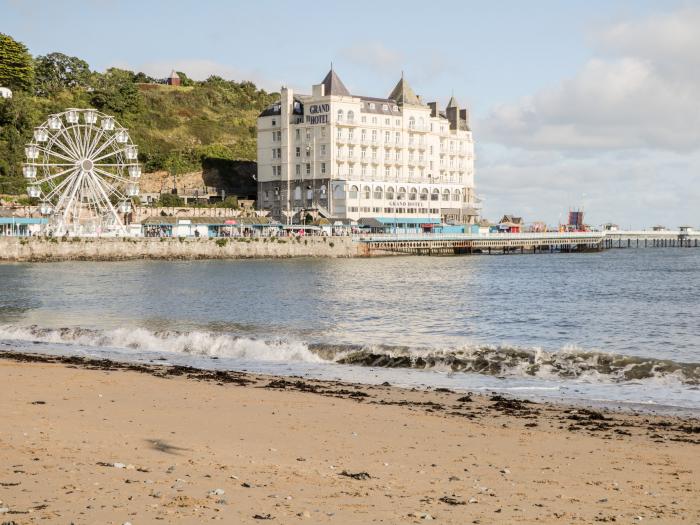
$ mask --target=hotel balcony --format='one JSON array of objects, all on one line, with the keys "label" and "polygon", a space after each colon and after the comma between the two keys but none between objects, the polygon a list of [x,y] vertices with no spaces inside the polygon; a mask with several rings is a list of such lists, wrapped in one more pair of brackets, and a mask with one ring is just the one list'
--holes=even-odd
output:
[{"label": "hotel balcony", "polygon": [[342,119],[338,119],[335,123],[338,125],[343,126],[357,126],[358,122],[355,120]]}]

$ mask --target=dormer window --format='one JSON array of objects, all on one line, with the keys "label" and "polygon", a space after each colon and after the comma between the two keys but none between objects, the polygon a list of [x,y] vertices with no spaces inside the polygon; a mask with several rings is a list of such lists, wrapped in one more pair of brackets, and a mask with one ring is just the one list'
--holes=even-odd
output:
[{"label": "dormer window", "polygon": [[369,108],[372,110],[374,110],[376,107],[375,103],[369,103]]},{"label": "dormer window", "polygon": [[398,106],[394,105],[393,107],[393,111],[398,112]]},{"label": "dormer window", "polygon": [[382,110],[384,111],[388,111],[388,106],[387,104],[383,104],[382,106]]}]

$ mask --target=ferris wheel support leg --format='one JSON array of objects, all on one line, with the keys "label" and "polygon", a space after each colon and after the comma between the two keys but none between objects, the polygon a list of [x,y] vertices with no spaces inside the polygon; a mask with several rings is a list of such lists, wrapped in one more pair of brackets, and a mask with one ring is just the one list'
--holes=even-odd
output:
[{"label": "ferris wheel support leg", "polygon": [[109,210],[110,214],[115,219],[115,223],[122,234],[126,234],[126,229],[117,212],[112,205],[107,194],[104,189],[102,181],[96,177],[93,178],[94,182],[96,182],[98,187],[104,198]]}]

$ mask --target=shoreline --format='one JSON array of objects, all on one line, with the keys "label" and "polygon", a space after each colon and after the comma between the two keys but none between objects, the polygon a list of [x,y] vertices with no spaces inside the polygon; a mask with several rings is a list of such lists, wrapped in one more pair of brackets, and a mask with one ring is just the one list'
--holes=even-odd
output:
[{"label": "shoreline", "polygon": [[4,351],[0,353],[0,379],[6,387],[0,403],[4,421],[0,433],[0,463],[14,466],[0,475],[0,520],[28,523],[102,522],[107,523],[196,523],[208,519],[253,523],[268,515],[279,522],[340,523],[421,523],[432,518],[447,523],[500,523],[632,521],[639,517],[656,522],[695,523],[699,517],[700,423],[697,418],[632,413],[554,403],[533,402],[494,394],[470,394],[443,389],[424,390],[224,371],[210,371],[182,366],[123,363],[109,360]]}]

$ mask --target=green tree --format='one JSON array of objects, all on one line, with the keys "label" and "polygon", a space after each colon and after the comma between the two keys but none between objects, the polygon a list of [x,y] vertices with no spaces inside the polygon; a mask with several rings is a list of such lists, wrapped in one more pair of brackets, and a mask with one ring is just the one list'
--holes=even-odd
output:
[{"label": "green tree", "polygon": [[128,113],[138,112],[141,105],[141,96],[134,82],[135,76],[133,72],[116,68],[110,68],[102,75],[98,75],[95,89],[90,100],[95,107],[101,110],[121,115]]},{"label": "green tree", "polygon": [[160,194],[159,203],[158,201],[159,206],[164,207],[172,207],[181,206],[184,204],[184,200],[175,194],[168,193]]},{"label": "green tree", "polygon": [[43,96],[50,95],[62,90],[78,87],[83,88],[87,88],[91,77],[89,65],[82,59],[55,52],[44,56],[40,56],[35,59],[35,81],[36,91],[38,95]]},{"label": "green tree", "polygon": [[186,73],[179,71],[176,72],[180,79],[180,85],[183,86],[192,86],[196,83],[186,75]]},{"label": "green tree", "polygon": [[0,33],[0,86],[6,87],[15,90],[19,90],[30,91],[33,85],[34,77],[34,70],[32,58],[25,45],[15,40],[6,34]]}]

